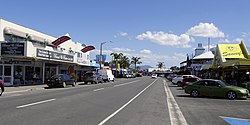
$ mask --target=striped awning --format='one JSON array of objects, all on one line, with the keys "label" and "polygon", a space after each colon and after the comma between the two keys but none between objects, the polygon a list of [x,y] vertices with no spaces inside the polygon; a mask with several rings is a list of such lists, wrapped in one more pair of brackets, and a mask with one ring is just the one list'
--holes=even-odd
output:
[{"label": "striped awning", "polygon": [[63,36],[59,38],[52,42],[53,45],[57,46],[61,44],[66,41],[72,39],[68,36]]},{"label": "striped awning", "polygon": [[81,50],[84,54],[85,53],[89,51],[94,50],[96,48],[93,46],[87,46],[85,47]]}]

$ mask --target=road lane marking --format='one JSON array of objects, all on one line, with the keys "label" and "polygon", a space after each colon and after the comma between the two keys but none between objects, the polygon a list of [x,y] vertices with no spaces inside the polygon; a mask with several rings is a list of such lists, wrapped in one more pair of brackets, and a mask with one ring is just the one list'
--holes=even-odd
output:
[{"label": "road lane marking", "polygon": [[227,122],[231,125],[250,125],[250,119],[246,119],[238,118],[231,117],[219,116],[221,118]]},{"label": "road lane marking", "polygon": [[97,125],[102,125],[106,123],[107,121],[113,117],[119,112],[123,109],[128,105],[139,96],[152,85],[157,81],[157,79],[155,80],[149,85],[140,92],[125,104],[121,107],[106,118],[101,122]]},{"label": "road lane marking", "polygon": [[94,91],[99,91],[104,89],[105,88],[101,88],[93,90]]},{"label": "road lane marking", "polygon": [[115,87],[121,86],[129,84],[136,82],[141,80],[134,80],[136,81],[132,81],[127,83],[116,85],[113,86]]},{"label": "road lane marking", "polygon": [[48,102],[55,101],[57,99],[48,99],[50,100],[46,100],[37,102],[24,105],[18,106],[16,107],[17,109],[26,107],[40,104]]},{"label": "road lane marking", "polygon": [[167,96],[167,101],[169,112],[169,114],[171,125],[187,125],[186,119],[185,118],[182,113],[175,99],[174,99],[173,95],[168,86],[165,80],[163,80],[165,92]]}]

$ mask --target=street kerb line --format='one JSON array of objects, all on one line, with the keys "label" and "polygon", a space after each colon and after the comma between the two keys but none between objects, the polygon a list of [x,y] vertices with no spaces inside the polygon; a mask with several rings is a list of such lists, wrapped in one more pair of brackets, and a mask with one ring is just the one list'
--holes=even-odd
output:
[{"label": "street kerb line", "polygon": [[104,89],[105,88],[101,88],[93,90],[94,91],[99,91]]},{"label": "street kerb line", "polygon": [[37,102],[24,105],[18,106],[16,107],[17,109],[26,107],[40,104],[52,101],[55,101],[57,99],[50,99],[46,100]]},{"label": "street kerb line", "polygon": [[102,125],[106,123],[107,121],[113,117],[128,105],[139,96],[152,85],[158,80],[158,78],[155,80],[149,85],[140,92],[125,104],[121,107],[106,118],[101,122],[97,125]]},{"label": "street kerb line", "polygon": [[168,106],[169,114],[171,125],[187,125],[187,122],[180,109],[176,101],[173,96],[173,95],[168,86],[165,80],[163,80],[164,86],[165,91],[167,96],[167,102]]},{"label": "street kerb line", "polygon": [[136,82],[141,80],[134,80],[136,81],[132,81],[127,83],[116,85],[113,86],[115,87],[121,86],[129,84]]}]

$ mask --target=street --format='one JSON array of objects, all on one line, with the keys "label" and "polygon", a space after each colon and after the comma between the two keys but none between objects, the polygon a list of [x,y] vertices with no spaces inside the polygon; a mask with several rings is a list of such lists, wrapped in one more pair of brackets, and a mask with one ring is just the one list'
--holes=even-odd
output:
[{"label": "street", "polygon": [[58,88],[46,89],[28,92],[12,93],[4,95],[0,98],[1,115],[0,118],[1,124],[12,125],[94,125],[117,125],[121,124],[132,125],[197,125],[226,125],[228,124],[224,118],[233,117],[231,118],[250,119],[250,100],[231,100],[205,97],[195,98],[190,97],[179,87],[177,87],[164,78],[153,79],[150,77],[137,77],[139,78],[125,79],[118,79],[114,82],[100,84],[86,85],[79,85],[76,87]]}]

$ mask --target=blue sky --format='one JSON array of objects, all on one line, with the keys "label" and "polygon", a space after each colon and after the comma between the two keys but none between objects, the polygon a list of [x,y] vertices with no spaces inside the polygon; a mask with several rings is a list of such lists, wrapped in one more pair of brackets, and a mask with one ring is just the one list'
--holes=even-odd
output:
[{"label": "blue sky", "polygon": [[164,62],[165,66],[168,67],[175,65],[179,66],[180,62],[186,59],[185,55],[194,53],[194,49],[198,43],[202,43],[205,48],[207,45],[207,37],[211,37],[211,44],[214,46],[219,43],[237,43],[242,39],[248,47],[250,44],[250,15],[249,0],[240,0],[236,1],[230,0],[181,0],[172,1],[168,0],[104,0],[76,0],[72,1],[52,0],[47,0],[37,1],[27,0],[23,1],[19,0],[12,0],[10,1],[2,1],[0,9],[0,17],[7,20],[45,33],[57,37],[69,33],[73,41],[80,42],[89,45],[94,45],[96,50],[92,51],[91,58],[95,58],[94,54],[98,53],[99,47],[101,42],[110,41],[114,43],[107,43],[103,46],[105,55],[114,52],[121,52],[130,57],[134,56],[138,56],[142,58],[142,62],[147,65],[156,66],[157,62]]}]

